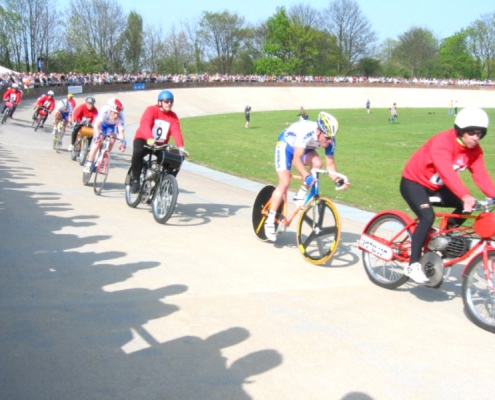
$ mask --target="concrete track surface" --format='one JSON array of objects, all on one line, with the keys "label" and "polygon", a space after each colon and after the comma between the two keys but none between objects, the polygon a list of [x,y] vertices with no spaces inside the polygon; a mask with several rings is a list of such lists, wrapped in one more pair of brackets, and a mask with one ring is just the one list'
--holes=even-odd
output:
[{"label": "concrete track surface", "polygon": [[[259,185],[186,163],[178,178],[180,193],[176,212],[165,226],[155,223],[148,205],[132,209],[125,204],[123,182],[130,163],[131,147],[124,155],[114,151],[112,170],[101,196],[81,184],[82,168],[68,157],[66,136],[63,150],[57,154],[51,147],[51,124],[36,133],[30,126],[31,104],[24,104],[7,124],[0,126],[0,400],[39,399],[493,399],[493,335],[472,325],[462,310],[460,265],[439,290],[408,284],[394,291],[378,288],[367,279],[356,242],[369,214],[341,206],[343,233],[338,252],[330,263],[319,268],[304,261],[296,247],[295,231],[289,229],[275,245],[258,241],[251,228],[251,208]],[[176,89],[176,110],[181,117],[224,112],[241,112],[246,104],[252,104],[253,110],[337,107],[340,98],[344,106],[363,107],[368,96],[402,104],[413,101],[412,91],[403,90],[390,94],[375,88],[353,93],[335,89],[325,97],[320,90],[238,88],[213,90]],[[154,102],[156,92],[119,93],[126,107],[130,140],[144,107]],[[455,95],[463,106],[472,98],[488,103],[488,91],[460,91]],[[445,107],[454,92],[441,95],[439,89],[415,99],[431,101],[438,94],[436,107]],[[96,96],[100,107],[108,96]],[[243,117],[240,113],[239,129],[243,129]]]}]

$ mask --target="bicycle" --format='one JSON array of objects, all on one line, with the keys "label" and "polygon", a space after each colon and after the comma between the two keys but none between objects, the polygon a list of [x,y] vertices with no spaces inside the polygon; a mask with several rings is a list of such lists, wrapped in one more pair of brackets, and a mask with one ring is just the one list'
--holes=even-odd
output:
[{"label": "bicycle", "polygon": [[[343,174],[320,169],[312,169],[311,173],[316,179],[315,183],[311,186],[302,205],[298,205],[290,215],[287,209],[287,193],[284,194],[283,201],[278,210],[275,220],[276,234],[281,234],[288,228],[295,217],[299,216],[296,231],[298,248],[306,261],[316,265],[324,264],[332,257],[337,249],[340,238],[341,226],[339,214],[335,206],[329,198],[320,196],[319,188],[320,186],[319,175],[333,175],[343,179],[345,183],[349,183],[348,178]],[[267,185],[258,193],[253,206],[252,221],[254,232],[261,241],[268,241],[264,231],[264,225],[270,209],[270,199],[276,186]],[[303,181],[302,177],[291,175],[292,178]]]},{"label": "bicycle", "polygon": [[121,141],[125,149],[126,146],[126,141],[116,137],[116,133],[112,132],[105,135],[101,133],[98,137],[98,141],[103,135],[104,137],[103,141],[99,144],[99,148],[95,160],[92,164],[90,173],[83,173],[83,184],[86,185],[89,181],[93,173],[95,173],[93,189],[96,195],[100,194],[108,177],[110,166],[110,153],[109,148],[112,140],[116,140]]},{"label": "bicycle", "polygon": [[[452,265],[469,260],[461,275],[463,280],[462,289],[463,303],[468,317],[475,325],[495,334],[495,248],[493,242],[495,238],[495,213],[493,213],[495,198],[477,202],[476,211],[481,211],[479,215],[443,213],[434,213],[439,220],[438,228],[432,227],[425,242],[420,262],[429,281],[424,285],[438,289],[445,280],[449,278]],[[389,289],[394,289],[406,283],[409,279],[403,272],[403,268],[410,263],[411,236],[417,225],[419,219],[413,219],[403,212],[395,210],[388,210],[378,214],[369,221],[360,237],[358,246],[362,251],[362,257],[365,270],[370,280],[378,286]],[[448,218],[461,218],[473,222],[470,226],[462,226],[448,227]],[[431,198],[432,205],[438,205],[439,198]]]},{"label": "bicycle", "polygon": [[71,151],[71,158],[74,162],[77,158],[80,165],[83,166],[86,160],[90,145],[93,134],[93,125],[86,122],[80,129],[78,133],[72,150]]},{"label": "bicycle", "polygon": [[173,147],[168,144],[158,146],[146,147],[150,149],[150,153],[145,158],[141,172],[139,189],[134,195],[131,191],[131,169],[130,167],[125,182],[125,196],[128,206],[135,208],[140,203],[151,203],[152,210],[154,218],[158,223],[165,224],[167,220],[171,217],[176,205],[179,191],[176,177],[185,158],[188,154],[186,151]]},{"label": "bicycle", "polygon": [[8,117],[11,116],[14,109],[15,105],[12,101],[8,100],[5,100],[5,108],[2,115],[1,124],[4,124],[7,120]]},{"label": "bicycle", "polygon": [[34,131],[37,131],[39,128],[43,123],[45,117],[49,114],[49,110],[48,109],[44,107],[40,107],[36,112],[36,116],[33,120],[32,127],[34,127]]},{"label": "bicycle", "polygon": [[62,145],[62,141],[64,134],[62,131],[64,121],[63,120],[59,120],[55,122],[55,125],[53,129],[53,149],[58,153]]}]

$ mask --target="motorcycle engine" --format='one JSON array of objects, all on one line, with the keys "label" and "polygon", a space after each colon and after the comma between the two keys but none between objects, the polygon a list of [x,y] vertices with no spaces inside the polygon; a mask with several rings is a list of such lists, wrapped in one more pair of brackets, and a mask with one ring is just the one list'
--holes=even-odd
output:
[{"label": "motorcycle engine", "polygon": [[435,251],[439,251],[447,258],[455,258],[460,257],[468,251],[470,247],[471,243],[471,239],[458,235],[439,235],[433,237],[428,244],[429,250]]}]

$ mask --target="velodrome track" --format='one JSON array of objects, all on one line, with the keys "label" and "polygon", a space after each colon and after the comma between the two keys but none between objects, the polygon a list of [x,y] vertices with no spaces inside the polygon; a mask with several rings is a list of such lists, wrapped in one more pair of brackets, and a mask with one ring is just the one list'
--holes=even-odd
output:
[{"label": "velodrome track", "polygon": [[[123,183],[130,162],[131,146],[125,154],[114,153],[113,168],[101,197],[81,183],[82,168],[67,155],[67,136],[61,154],[51,149],[51,126],[36,134],[30,126],[31,103],[26,101],[11,120],[0,128],[0,399],[275,399],[492,399],[493,335],[474,326],[463,313],[458,265],[449,281],[437,290],[410,284],[392,292],[376,287],[367,279],[355,244],[369,215],[342,206],[343,234],[339,250],[330,264],[321,268],[306,263],[297,250],[294,230],[284,234],[275,245],[258,241],[251,230],[251,206],[260,185],[187,164],[179,175],[180,195],[176,212],[166,225],[155,224],[148,205],[132,209],[125,205]],[[175,89],[175,111],[182,117],[228,112],[239,112],[239,126],[232,131],[243,130],[243,108],[250,103],[255,111],[279,109],[361,107],[369,96],[373,107],[387,107],[394,101],[400,106],[445,107],[452,97],[462,105],[490,106],[494,100],[492,91],[393,89],[240,88],[236,89]],[[155,100],[157,92],[131,92],[118,94],[125,104],[128,126],[127,137],[131,139],[143,109]],[[110,95],[97,95],[97,105],[101,106]]]}]

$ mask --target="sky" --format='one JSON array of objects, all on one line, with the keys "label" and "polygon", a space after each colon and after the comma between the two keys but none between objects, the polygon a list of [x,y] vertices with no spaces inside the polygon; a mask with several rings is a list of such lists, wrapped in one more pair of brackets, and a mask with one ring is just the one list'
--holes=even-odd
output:
[{"label": "sky", "polygon": [[[430,29],[440,39],[450,36],[469,25],[482,15],[495,13],[495,2],[491,0],[420,0],[407,1],[395,0],[357,0],[363,14],[368,19],[380,42],[388,38],[394,39],[414,26]],[[318,10],[322,10],[330,4],[331,0],[250,0],[246,1],[218,0],[184,0],[174,1],[152,0],[116,0],[123,8],[125,12],[136,11],[142,16],[144,22],[156,26],[160,24],[164,24],[164,33],[172,25],[180,26],[180,22],[197,20],[201,15],[203,11],[214,12],[220,12],[227,10],[242,16],[250,23],[256,23],[266,20],[276,12],[277,7],[284,6],[289,9],[291,5],[300,4],[308,4]],[[71,0],[62,0],[67,4]]]}]

